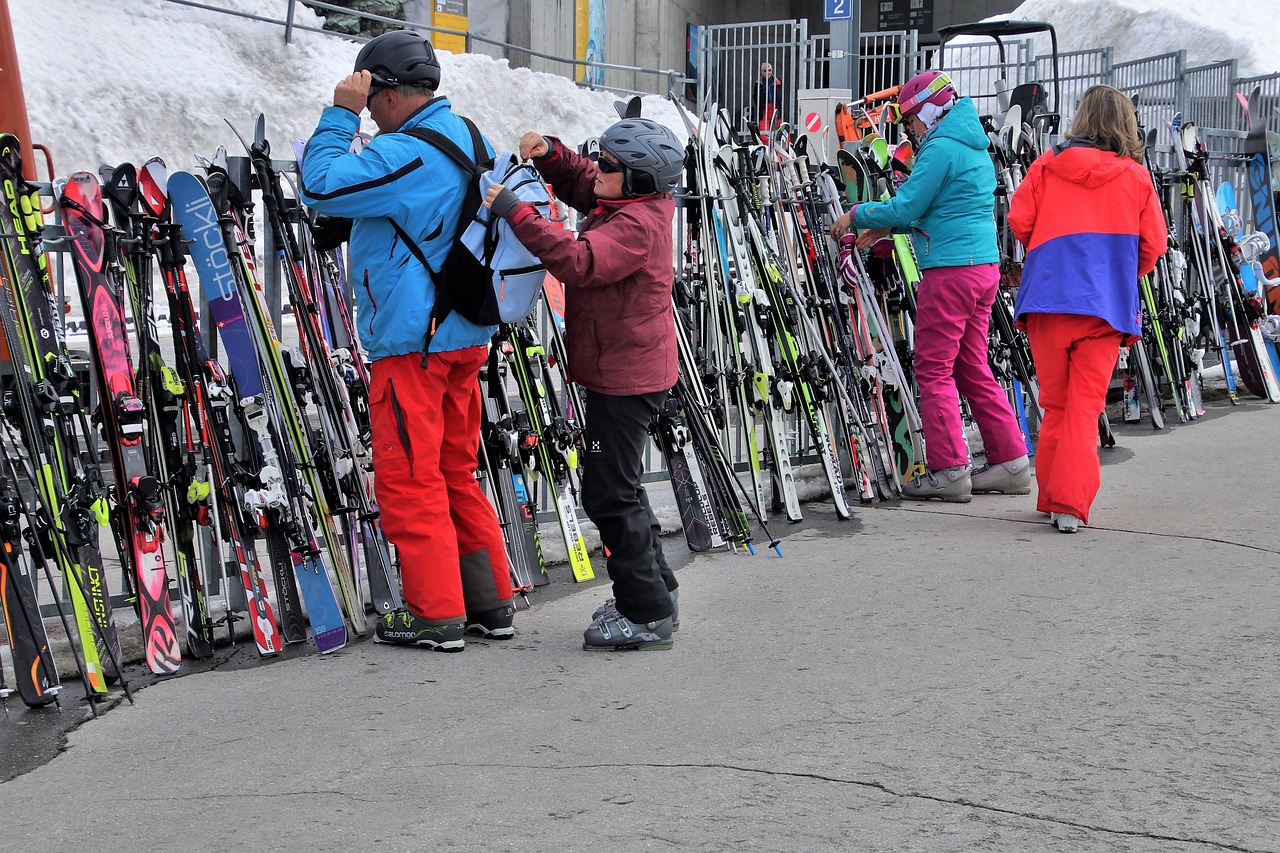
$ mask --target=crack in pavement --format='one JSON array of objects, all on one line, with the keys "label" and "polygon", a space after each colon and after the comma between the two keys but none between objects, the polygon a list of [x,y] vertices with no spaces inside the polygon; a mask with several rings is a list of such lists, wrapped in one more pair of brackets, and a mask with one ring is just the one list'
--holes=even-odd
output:
[{"label": "crack in pavement", "polygon": [[726,770],[738,773],[814,780],[852,786],[878,791],[897,798],[922,800],[945,805],[957,806],[1098,833],[1156,841],[1206,846],[1235,853],[1277,853],[1277,851],[1244,846],[1210,839],[1122,829],[1080,822],[1047,814],[1019,811],[960,797],[952,798],[912,791],[898,791],[883,783],[872,781],[844,778],[811,772],[772,770],[716,762],[702,763],[643,763],[610,763],[567,765],[483,764],[449,764],[437,765],[443,767],[485,767],[495,769],[563,770],[570,771],[599,769],[608,770],[643,768],[658,769],[695,769]]},{"label": "crack in pavement", "polygon": [[[1135,535],[1228,545],[1269,554],[1280,555],[1280,549],[1274,549],[1256,545],[1204,536],[1136,530],[1114,527],[1088,525],[1087,530],[1122,533]],[[1031,520],[1010,518],[1006,516],[997,516],[931,509],[925,506],[885,506],[880,508],[890,511],[899,511],[946,516],[956,516],[1025,525],[1044,526],[1048,524],[1048,519]]]}]

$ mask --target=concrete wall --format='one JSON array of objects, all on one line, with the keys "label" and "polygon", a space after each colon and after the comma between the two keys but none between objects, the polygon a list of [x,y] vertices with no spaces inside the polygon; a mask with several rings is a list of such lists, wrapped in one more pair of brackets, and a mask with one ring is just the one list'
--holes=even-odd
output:
[{"label": "concrete wall", "polygon": [[[828,33],[829,26],[823,19],[823,0],[744,0],[732,4],[719,0],[607,0],[605,58],[608,63],[682,72],[686,65],[687,26],[762,21],[807,19],[810,34]],[[483,33],[493,37],[505,20],[507,41],[542,53],[569,58],[575,56],[575,0],[470,0],[470,16],[491,31]],[[972,21],[1016,8],[1019,0],[934,0],[934,27]],[[664,90],[666,83],[653,76],[607,71],[606,82],[610,86],[656,92]],[[508,54],[512,65],[563,74],[571,73],[571,65],[513,51]],[[864,33],[876,30],[876,0],[862,0]],[[921,35],[924,42],[937,40],[935,34]]]}]

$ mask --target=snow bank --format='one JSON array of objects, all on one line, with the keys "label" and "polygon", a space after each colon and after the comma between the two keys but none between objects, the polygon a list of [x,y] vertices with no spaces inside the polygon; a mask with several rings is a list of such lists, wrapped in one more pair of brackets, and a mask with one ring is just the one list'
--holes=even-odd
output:
[{"label": "snow bank", "polygon": [[[282,27],[157,0],[9,0],[34,142],[50,146],[59,173],[161,156],[173,168],[193,168],[197,155],[209,157],[220,144],[234,153],[238,146],[226,120],[248,136],[259,113],[266,113],[268,138],[283,156],[291,139],[308,138],[337,81],[349,74],[360,44],[328,35],[295,31],[292,45],[284,45]],[[505,61],[479,55],[441,53],[442,89],[457,111],[473,118],[498,149],[514,148],[523,131],[534,128],[574,143],[598,134],[617,118],[610,93],[581,90],[564,77],[511,68]],[[207,4],[283,20],[288,0],[203,0]],[[683,126],[672,104],[652,96],[645,101],[644,114],[668,125],[684,137]],[[300,5],[296,13],[300,22],[320,27],[320,19]]]},{"label": "snow bank", "polygon": [[[1115,62],[1123,62],[1185,49],[1190,66],[1237,58],[1241,76],[1254,76],[1280,71],[1280,0],[1097,0],[1027,0],[1010,14],[990,18],[1047,21],[1055,26],[1062,52],[1113,46]],[[1044,55],[1050,53],[1047,36],[1037,47]]]}]

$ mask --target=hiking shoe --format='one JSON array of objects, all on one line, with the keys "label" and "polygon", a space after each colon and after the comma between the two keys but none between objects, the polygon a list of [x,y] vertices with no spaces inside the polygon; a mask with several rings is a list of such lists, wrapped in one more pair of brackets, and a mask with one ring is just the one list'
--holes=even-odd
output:
[{"label": "hiking shoe", "polygon": [[1053,523],[1061,533],[1076,533],[1078,529],[1082,524],[1081,520],[1073,515],[1062,513],[1055,513],[1053,516]]},{"label": "hiking shoe", "polygon": [[587,651],[667,650],[672,648],[672,617],[648,623],[633,623],[614,609],[595,619],[584,633],[583,649]]},{"label": "hiking shoe", "polygon": [[937,471],[927,471],[902,486],[901,495],[903,499],[914,500],[939,499],[946,502],[968,503],[972,497],[970,471],[969,466],[955,466]]},{"label": "hiking shoe", "polygon": [[[593,612],[592,617],[593,621],[609,613],[617,614],[616,603],[616,599],[611,597],[607,599],[604,603]],[[673,606],[672,623],[672,631],[678,631],[680,626],[678,601],[679,597],[679,588],[669,591]]]},{"label": "hiking shoe", "polygon": [[513,637],[515,633],[513,623],[515,608],[513,604],[509,604],[492,610],[480,612],[474,615],[468,614],[466,620],[466,632],[483,636],[484,638],[501,640]]},{"label": "hiking shoe", "polygon": [[399,609],[386,614],[377,619],[374,631],[374,641],[388,644],[425,646],[437,651],[450,652],[462,651],[464,644],[465,623],[461,622],[443,625],[428,625],[425,620],[406,609]]},{"label": "hiking shoe", "polygon": [[976,494],[998,493],[1008,495],[1030,495],[1031,477],[1030,462],[1028,456],[1024,455],[1013,460],[993,465],[986,465],[972,472],[971,477],[971,493]]}]

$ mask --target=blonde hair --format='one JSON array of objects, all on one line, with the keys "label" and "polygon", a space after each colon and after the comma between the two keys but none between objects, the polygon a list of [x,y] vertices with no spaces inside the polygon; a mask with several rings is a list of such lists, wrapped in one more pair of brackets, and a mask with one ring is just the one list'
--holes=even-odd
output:
[{"label": "blonde hair", "polygon": [[1145,145],[1139,135],[1134,104],[1123,92],[1109,85],[1095,85],[1088,89],[1081,98],[1071,119],[1068,131],[1064,134],[1067,139],[1086,139],[1099,148],[1141,162]]}]

